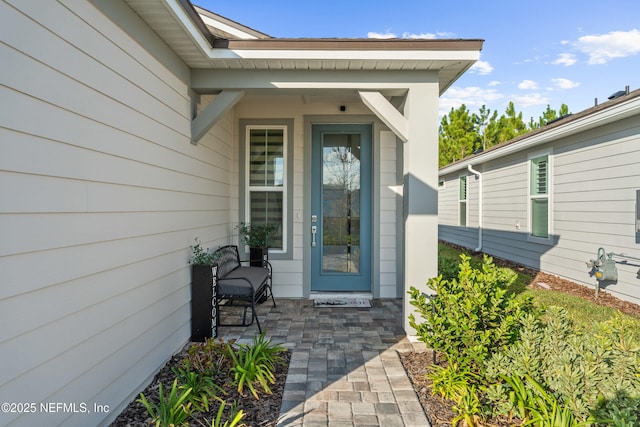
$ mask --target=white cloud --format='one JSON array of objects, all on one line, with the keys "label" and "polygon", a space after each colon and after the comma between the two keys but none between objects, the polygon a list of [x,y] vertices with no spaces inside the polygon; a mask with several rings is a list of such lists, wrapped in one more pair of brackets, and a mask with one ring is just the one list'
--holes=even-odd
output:
[{"label": "white cloud", "polygon": [[469,71],[477,73],[481,75],[485,75],[490,74],[493,70],[494,69],[490,64],[488,61],[480,61],[480,60],[476,62],[472,66]]},{"label": "white cloud", "polygon": [[537,84],[535,81],[529,80],[524,80],[518,84],[518,88],[524,90],[533,90],[538,88]]},{"label": "white cloud", "polygon": [[579,82],[575,82],[568,79],[562,78],[553,78],[551,80],[555,87],[561,89],[570,89],[578,87],[580,84]]},{"label": "white cloud", "polygon": [[435,39],[439,36],[438,35],[433,33],[422,33],[418,34],[406,32],[402,33],[402,38],[409,39]]},{"label": "white cloud", "polygon": [[[405,32],[401,34],[401,38],[406,39],[426,39],[447,38],[451,38],[455,34],[446,32],[428,33],[415,33]],[[367,32],[367,38],[382,39],[398,38],[398,35],[390,30],[385,31],[387,32]]]},{"label": "white cloud", "polygon": [[516,107],[516,110],[533,106],[541,105],[545,105],[549,103],[548,98],[544,97],[538,93],[531,93],[526,95],[515,95],[511,97],[511,99]]},{"label": "white cloud", "polygon": [[397,38],[397,35],[391,32],[392,31],[388,31],[384,33],[370,32],[368,32],[367,35],[368,38],[379,39],[384,39]]},{"label": "white cloud", "polygon": [[589,35],[580,37],[576,43],[576,47],[581,51],[589,55],[588,64],[603,64],[614,58],[626,57],[640,53],[640,30],[635,29],[628,31],[615,31],[602,35]]},{"label": "white cloud", "polygon": [[495,81],[490,81],[488,84],[489,87],[492,87],[500,85],[501,83],[502,82],[498,81],[493,80]]},{"label": "white cloud", "polygon": [[483,105],[489,106],[492,102],[505,97],[494,89],[485,89],[477,87],[466,87],[462,88],[456,87],[450,87],[440,99],[439,110],[440,116],[447,115],[451,108],[458,109],[463,103],[467,106],[469,110],[473,110],[477,109]]},{"label": "white cloud", "polygon": [[561,53],[563,54],[559,54],[557,59],[556,60],[552,62],[552,64],[557,65],[561,65],[565,66],[565,67],[574,65],[577,61],[577,60],[574,54],[568,53]]}]

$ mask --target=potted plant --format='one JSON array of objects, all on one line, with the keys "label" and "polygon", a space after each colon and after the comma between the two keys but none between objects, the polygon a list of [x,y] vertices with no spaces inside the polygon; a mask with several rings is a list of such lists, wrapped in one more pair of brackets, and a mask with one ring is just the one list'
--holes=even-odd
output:
[{"label": "potted plant", "polygon": [[207,249],[202,247],[200,240],[197,237],[195,240],[196,244],[190,247],[193,253],[189,260],[191,268],[191,341],[198,342],[202,342],[213,336],[211,316],[211,308],[213,304],[213,274],[212,267],[215,261],[212,253]]},{"label": "potted plant", "polygon": [[268,249],[272,243],[277,228],[275,224],[263,223],[253,224],[241,222],[238,228],[241,236],[245,245],[249,246],[250,250],[250,265],[255,266],[262,266],[264,260],[268,258]]}]

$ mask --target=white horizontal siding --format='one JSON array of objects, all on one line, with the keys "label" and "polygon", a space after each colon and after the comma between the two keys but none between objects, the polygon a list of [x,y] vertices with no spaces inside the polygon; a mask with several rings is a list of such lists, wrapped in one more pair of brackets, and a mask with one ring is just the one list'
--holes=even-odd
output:
[{"label": "white horizontal siding", "polygon": [[143,22],[122,4],[111,5],[124,18],[116,25],[88,2],[62,0],[58,2],[0,2],[0,65],[0,193],[0,325],[0,354],[7,367],[0,374],[0,400],[18,402],[89,402],[110,406],[110,414],[54,415],[0,414],[1,425],[97,425],[115,416],[189,336],[190,269],[187,261],[196,235],[209,247],[229,243],[230,201],[234,166],[232,116],[225,117],[196,146],[190,143],[191,110],[187,84],[188,70],[148,28],[141,39]]},{"label": "white horizontal siding", "polygon": [[445,177],[441,177],[444,181],[444,186],[438,189],[438,213],[439,223],[442,224],[454,226],[458,224],[458,180],[457,176],[449,176]]},{"label": "white horizontal siding", "polygon": [[394,298],[398,297],[397,293],[398,253],[396,234],[398,219],[397,202],[398,198],[397,189],[397,168],[396,137],[391,131],[381,131],[380,136],[380,170],[379,179],[380,205],[379,224],[380,236],[386,238],[380,240],[379,255],[379,297],[384,298]]}]

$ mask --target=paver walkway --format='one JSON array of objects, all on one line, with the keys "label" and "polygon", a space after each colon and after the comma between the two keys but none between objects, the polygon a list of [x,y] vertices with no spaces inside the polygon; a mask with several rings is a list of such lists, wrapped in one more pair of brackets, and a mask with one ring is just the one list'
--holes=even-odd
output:
[{"label": "paver walkway", "polygon": [[[424,343],[409,343],[402,328],[402,303],[400,299],[384,299],[372,300],[372,308],[325,307],[315,308],[311,300],[289,299],[277,299],[275,309],[268,302],[259,306],[259,315],[263,329],[268,337],[288,347],[292,353],[280,414],[278,426],[337,426],[430,426],[398,355],[399,352],[424,350]],[[249,342],[257,332],[255,325],[247,328],[220,327],[219,337]]]}]

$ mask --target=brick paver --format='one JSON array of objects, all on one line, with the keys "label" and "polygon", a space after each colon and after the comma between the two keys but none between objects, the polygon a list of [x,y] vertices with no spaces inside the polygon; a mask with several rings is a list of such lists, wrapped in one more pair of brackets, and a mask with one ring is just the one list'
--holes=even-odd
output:
[{"label": "brick paver", "polygon": [[[408,341],[402,329],[402,308],[400,299],[373,300],[371,308],[324,307],[315,309],[311,300],[287,299],[276,299],[277,308],[265,303],[259,306],[259,316],[267,337],[288,347],[292,353],[283,397],[278,426],[330,427],[349,426],[430,426],[399,358],[398,352],[424,350],[424,344],[415,344]],[[251,342],[258,329],[253,326],[246,328],[221,328],[218,332],[220,337],[227,339],[234,338],[241,342]]]}]

